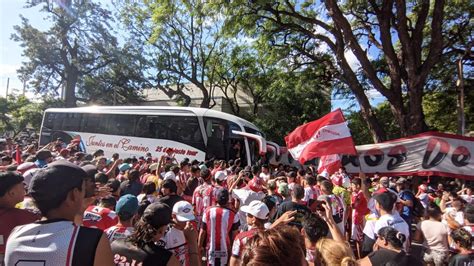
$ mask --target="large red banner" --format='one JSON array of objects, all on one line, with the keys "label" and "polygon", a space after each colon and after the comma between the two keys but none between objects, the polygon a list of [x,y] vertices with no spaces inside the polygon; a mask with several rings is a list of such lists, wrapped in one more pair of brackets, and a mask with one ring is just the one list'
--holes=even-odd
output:
[{"label": "large red banner", "polygon": [[446,176],[474,180],[474,163],[470,155],[474,154],[474,138],[436,132],[429,132],[376,144],[356,146],[358,156],[343,156],[342,164],[349,173],[359,173],[361,170],[367,174],[373,174],[378,173],[382,175],[397,176],[417,175],[422,176]]}]

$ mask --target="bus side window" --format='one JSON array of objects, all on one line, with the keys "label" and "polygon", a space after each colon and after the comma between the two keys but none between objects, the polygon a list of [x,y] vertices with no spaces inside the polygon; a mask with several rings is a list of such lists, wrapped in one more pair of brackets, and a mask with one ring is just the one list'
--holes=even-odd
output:
[{"label": "bus side window", "polygon": [[82,115],[81,113],[66,113],[63,122],[62,129],[66,131],[72,131],[76,132],[80,130],[81,127]]},{"label": "bus side window", "polygon": [[108,134],[124,136],[133,136],[135,132],[135,126],[136,116],[134,115],[117,114],[113,115],[110,115],[108,120],[107,123],[107,130]]}]

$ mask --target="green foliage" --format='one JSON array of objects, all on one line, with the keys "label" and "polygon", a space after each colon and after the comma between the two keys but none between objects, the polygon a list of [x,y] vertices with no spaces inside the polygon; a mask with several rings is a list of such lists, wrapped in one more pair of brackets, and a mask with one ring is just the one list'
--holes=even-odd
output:
[{"label": "green foliage", "polygon": [[283,137],[302,124],[315,120],[328,113],[331,107],[330,98],[330,88],[329,84],[322,82],[318,76],[316,69],[308,68],[298,72],[278,71],[271,76],[270,86],[264,91],[263,100],[263,107],[260,112],[256,113],[250,119],[267,134],[267,139],[274,141],[281,145],[285,145]]},{"label": "green foliage", "polygon": [[[367,124],[359,111],[355,112],[350,112],[345,116],[347,120],[356,145],[360,145],[373,143],[373,140],[367,127]],[[390,104],[386,101],[381,103],[374,109],[375,113],[381,124],[384,128],[387,134],[387,140],[401,138],[399,126],[397,122],[394,118],[392,113],[390,109]]]},{"label": "green foliage", "polygon": [[11,132],[15,135],[29,127],[36,129],[39,129],[42,121],[42,113],[45,107],[44,103],[33,102],[24,96],[15,96],[11,95],[7,98],[0,97],[0,132]]}]

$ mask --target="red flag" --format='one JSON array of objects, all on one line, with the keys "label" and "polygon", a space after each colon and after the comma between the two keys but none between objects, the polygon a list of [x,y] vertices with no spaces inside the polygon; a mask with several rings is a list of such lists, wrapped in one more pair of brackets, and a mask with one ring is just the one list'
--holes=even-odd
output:
[{"label": "red flag", "polygon": [[18,165],[22,163],[21,156],[21,150],[19,145],[17,145],[16,148],[15,160],[17,165]]},{"label": "red flag", "polygon": [[342,164],[340,156],[336,154],[332,154],[334,155],[321,156],[318,167],[318,173],[320,174],[325,171],[326,172],[331,176],[333,174],[337,171],[342,167]]},{"label": "red flag", "polygon": [[337,109],[321,118],[312,122],[302,125],[297,128],[287,136],[285,137],[286,145],[293,157],[302,163],[313,158],[333,154],[342,154],[355,155],[357,154],[351,134],[341,110]]}]

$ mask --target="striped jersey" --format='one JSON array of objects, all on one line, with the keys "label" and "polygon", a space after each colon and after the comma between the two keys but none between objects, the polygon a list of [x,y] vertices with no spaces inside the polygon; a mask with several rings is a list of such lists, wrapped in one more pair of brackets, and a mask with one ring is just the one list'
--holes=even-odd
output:
[{"label": "striped jersey", "polygon": [[241,259],[246,246],[247,242],[251,239],[258,233],[258,229],[256,228],[252,228],[252,229],[240,233],[235,237],[232,248],[232,256]]},{"label": "striped jersey", "polygon": [[104,231],[106,234],[110,242],[121,239],[125,239],[131,235],[134,231],[134,227],[127,227],[120,225],[117,225],[110,227]]},{"label": "striped jersey", "polygon": [[231,248],[231,244],[230,233],[238,229],[240,225],[239,218],[234,211],[221,207],[216,206],[206,209],[202,218],[203,225],[201,226],[206,229],[207,237],[206,236],[207,250],[207,254],[208,264],[213,265],[226,265],[228,261]]},{"label": "striped jersey", "polygon": [[56,220],[51,220],[41,221],[21,226],[15,227],[9,237],[6,248],[5,261],[6,265],[42,265],[46,266],[61,265],[93,265],[94,262],[96,249],[103,232],[97,229],[88,228],[75,225],[72,221],[54,219]]},{"label": "striped jersey", "polygon": [[215,191],[214,187],[210,184],[204,183],[196,188],[193,194],[192,203],[195,207],[195,214],[199,217],[203,215],[205,209],[216,204],[216,196],[214,195]]},{"label": "striped jersey", "polygon": [[106,230],[108,228],[117,224],[118,222],[118,217],[115,212],[107,208],[92,205],[88,207],[84,213],[83,218],[83,226],[91,228],[97,228],[102,230]]}]

